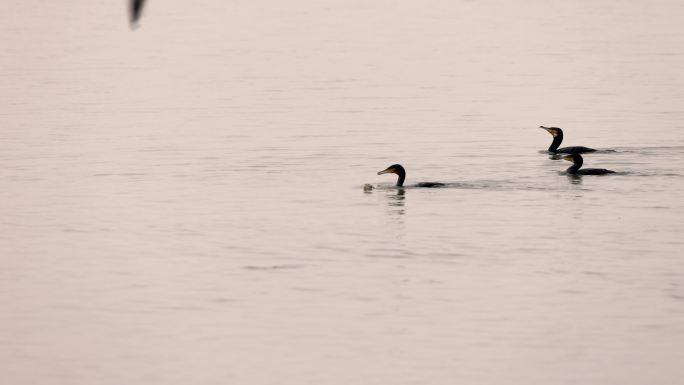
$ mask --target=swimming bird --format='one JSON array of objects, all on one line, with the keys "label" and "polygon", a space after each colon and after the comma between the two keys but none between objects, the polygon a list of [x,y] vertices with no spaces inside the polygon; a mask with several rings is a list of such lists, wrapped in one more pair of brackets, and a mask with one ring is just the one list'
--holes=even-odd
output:
[{"label": "swimming bird", "polygon": [[574,154],[564,156],[563,159],[569,161],[573,162],[573,165],[566,170],[566,173],[572,175],[602,175],[606,174],[615,173],[615,171],[605,169],[591,168],[585,169],[581,169],[583,162],[583,157],[578,153],[572,153]]},{"label": "swimming bird", "polygon": [[583,153],[594,152],[597,150],[581,146],[577,146],[558,148],[563,140],[563,132],[561,128],[555,127],[550,127],[540,126],[540,128],[544,129],[552,135],[554,139],[548,149],[548,152],[555,153]]},{"label": "swimming bird", "polygon": [[[398,176],[396,187],[402,187],[405,180],[406,174],[404,167],[398,164],[395,164],[388,167],[384,170],[378,172],[378,176],[379,175],[390,173],[397,174]],[[436,182],[421,182],[412,186],[417,187],[429,187],[427,188],[436,187],[440,187],[444,186],[444,183]]]},{"label": "swimming bird", "polygon": [[131,27],[138,27],[138,22],[142,14],[142,10],[145,0],[130,0],[129,3],[130,21]]}]

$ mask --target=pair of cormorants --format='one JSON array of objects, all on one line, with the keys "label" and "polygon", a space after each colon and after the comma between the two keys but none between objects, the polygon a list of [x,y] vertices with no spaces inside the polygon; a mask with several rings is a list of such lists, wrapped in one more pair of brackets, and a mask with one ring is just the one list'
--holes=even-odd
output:
[{"label": "pair of cormorants", "polygon": [[[560,148],[559,147],[563,139],[563,130],[557,127],[551,127],[539,126],[548,132],[553,136],[553,140],[548,150],[549,153],[556,154],[568,154],[562,159],[573,162],[573,165],[566,170],[567,175],[601,175],[615,173],[614,171],[594,168],[582,169],[583,161],[582,153],[590,153],[598,150],[581,146],[566,147]],[[378,175],[386,174],[390,173],[397,174],[398,177],[396,187],[402,187],[406,177],[406,172],[403,166],[399,164],[394,164],[379,172]],[[421,182],[412,186],[430,188],[446,186],[444,183],[436,182]]]},{"label": "pair of cormorants", "polygon": [[602,175],[616,172],[610,170],[593,168],[585,169],[581,169],[583,161],[582,153],[588,153],[595,152],[598,150],[582,146],[575,146],[559,148],[560,145],[563,139],[563,130],[557,127],[551,127],[539,126],[553,136],[553,140],[547,151],[553,154],[570,154],[563,157],[563,160],[572,161],[573,165],[566,170],[566,173],[570,175]]}]

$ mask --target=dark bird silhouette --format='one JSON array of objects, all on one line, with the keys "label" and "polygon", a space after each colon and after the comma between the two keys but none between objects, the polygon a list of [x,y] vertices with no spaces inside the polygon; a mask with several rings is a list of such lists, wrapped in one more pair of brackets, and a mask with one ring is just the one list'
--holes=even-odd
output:
[{"label": "dark bird silhouette", "polygon": [[[378,175],[389,173],[393,173],[398,175],[398,180],[395,186],[402,187],[406,177],[406,172],[402,165],[395,164],[388,167],[384,170],[378,172]],[[440,187],[444,186],[444,183],[436,182],[421,182],[412,186],[415,187]]]},{"label": "dark bird silhouette", "polygon": [[570,175],[602,175],[606,174],[615,173],[615,171],[604,169],[591,168],[585,169],[581,169],[583,162],[583,157],[578,153],[572,153],[574,154],[564,156],[563,159],[569,161],[573,162],[573,165],[566,170],[566,173]]},{"label": "dark bird silhouette", "polygon": [[137,27],[139,24],[139,20],[142,15],[142,11],[145,1],[146,0],[129,0],[129,7],[130,23],[133,28]]},{"label": "dark bird silhouette", "polygon": [[555,127],[551,127],[539,126],[548,132],[553,136],[553,140],[549,148],[548,147],[548,152],[553,153],[582,153],[595,152],[595,149],[579,146],[568,147],[558,148],[563,140],[563,132],[561,128]]}]

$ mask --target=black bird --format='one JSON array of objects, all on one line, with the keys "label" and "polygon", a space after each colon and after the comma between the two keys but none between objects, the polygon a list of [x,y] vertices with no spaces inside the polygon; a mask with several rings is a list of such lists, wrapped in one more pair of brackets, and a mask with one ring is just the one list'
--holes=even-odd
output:
[{"label": "black bird", "polygon": [[577,153],[581,154],[582,153],[594,152],[597,150],[581,146],[577,146],[558,148],[563,140],[563,132],[561,128],[555,127],[551,127],[539,126],[548,132],[552,135],[554,139],[548,149],[548,152],[553,153]]},{"label": "black bird", "polygon": [[573,165],[566,170],[566,173],[570,175],[602,175],[606,174],[615,173],[615,171],[604,169],[593,168],[585,169],[581,169],[583,162],[583,157],[578,153],[574,153],[571,155],[566,155],[562,159],[573,162]]},{"label": "black bird", "polygon": [[140,18],[142,15],[142,11],[145,0],[129,0],[130,23],[132,27],[136,27]]},{"label": "black bird", "polygon": [[[402,165],[395,164],[388,167],[384,170],[378,172],[378,175],[389,173],[393,173],[398,175],[397,185],[395,186],[402,187],[405,180],[406,172]],[[444,183],[436,182],[423,182],[415,184],[414,187],[425,187],[429,188],[434,187],[440,187],[444,186]]]}]

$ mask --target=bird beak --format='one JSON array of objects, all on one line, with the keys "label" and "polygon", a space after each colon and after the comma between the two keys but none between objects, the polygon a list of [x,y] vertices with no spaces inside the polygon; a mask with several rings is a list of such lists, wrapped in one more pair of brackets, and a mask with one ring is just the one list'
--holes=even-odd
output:
[{"label": "bird beak", "polygon": [[549,133],[554,137],[558,136],[557,135],[557,131],[549,127],[541,126],[539,127],[545,130]]},{"label": "bird beak", "polygon": [[571,155],[567,155],[562,158],[563,159],[567,161],[574,162],[573,156]]},{"label": "bird beak", "polygon": [[380,175],[388,173],[394,173],[394,169],[390,167],[386,169],[378,172],[377,175]]}]

